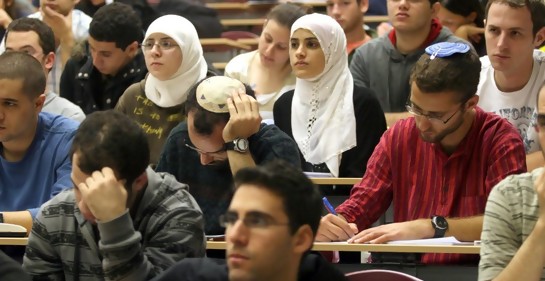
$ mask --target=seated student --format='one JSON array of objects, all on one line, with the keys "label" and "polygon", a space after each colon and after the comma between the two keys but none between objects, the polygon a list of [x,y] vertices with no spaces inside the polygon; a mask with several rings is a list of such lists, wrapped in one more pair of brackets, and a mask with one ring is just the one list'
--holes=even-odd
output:
[{"label": "seated student", "polygon": [[41,205],[63,189],[68,188],[71,184],[70,176],[71,168],[69,154],[69,148],[79,123],[73,120],[57,115],[41,112],[45,99],[46,79],[42,66],[33,56],[20,52],[8,52],[0,55],[0,100],[3,104],[0,108],[0,114],[2,122],[0,128],[0,190],[2,194],[0,198],[0,222],[16,224],[23,226],[30,230],[33,219],[36,215]]},{"label": "seated student", "polygon": [[120,98],[116,108],[140,124],[147,136],[150,146],[150,163],[157,164],[164,144],[171,130],[185,119],[182,110],[190,89],[199,81],[209,75],[213,77],[214,73],[208,71],[208,67],[203,55],[203,51],[196,31],[192,24],[185,18],[174,15],[168,15],[159,18],[151,24],[146,33],[142,46],[149,75],[142,80],[137,82],[129,87]]},{"label": "seated student", "polygon": [[21,18],[26,17],[31,14],[35,12],[36,10],[29,1],[25,0],[8,0],[0,2],[0,37],[3,37],[8,26],[12,21]]},{"label": "seated student", "polygon": [[295,140],[302,155],[302,170],[317,172],[329,172],[336,177],[361,177],[365,172],[366,163],[387,127],[384,114],[376,97],[369,89],[354,85],[347,61],[345,36],[342,27],[332,18],[318,13],[300,17],[291,28],[290,61],[297,79],[295,89],[283,95],[275,105],[274,112],[275,124],[284,132]]},{"label": "seated student", "polygon": [[[88,35],[89,25],[92,19],[82,12],[74,8],[78,1],[70,0],[58,0],[54,1],[46,0],[40,0],[40,7],[39,11],[28,16],[31,18],[36,18],[46,23],[53,31],[55,38],[56,45],[55,60],[48,77],[47,86],[48,91],[52,91],[55,93],[60,93],[59,85],[64,67],[70,56],[73,48],[79,42],[87,39]],[[5,51],[5,41],[0,42],[0,53]]]},{"label": "seated student", "polygon": [[22,269],[20,264],[13,260],[4,253],[0,251],[0,276],[2,277],[2,281],[30,281],[31,279],[29,275]]},{"label": "seated student", "polygon": [[[481,66],[478,58],[467,43],[452,43],[444,42],[430,46],[417,62],[410,78],[411,95],[406,108],[414,117],[399,121],[384,134],[368,162],[367,170],[361,182],[353,187],[350,198],[336,208],[338,217],[330,214],[323,217],[317,237],[317,241],[347,240],[351,243],[382,243],[392,240],[419,239],[436,237],[453,236],[461,241],[479,240],[486,199],[493,186],[509,175],[526,172],[524,146],[515,128],[506,120],[494,114],[485,112],[476,106],[479,98],[476,94]],[[430,254],[422,255],[422,263],[464,263],[477,262],[477,256],[454,254]],[[386,210],[393,201],[395,223],[369,228]]]},{"label": "seated student", "polygon": [[310,252],[319,223],[321,211],[320,192],[305,175],[291,168],[289,164],[282,161],[275,161],[260,167],[242,169],[235,175],[235,193],[228,209],[219,219],[226,228],[225,235],[227,245],[226,258],[227,266],[205,259],[187,259],[176,264],[153,281],[187,281],[254,280],[267,281],[280,280],[285,281],[308,280],[341,281],[347,278],[319,255]]},{"label": "seated student", "polygon": [[457,36],[470,42],[480,56],[486,55],[486,47],[484,35],[484,14],[483,7],[479,1],[480,0],[440,0],[441,7],[438,12],[437,17],[442,25],[446,27]]},{"label": "seated student", "polygon": [[526,159],[528,171],[545,165],[545,161],[541,152],[537,133],[532,127],[536,125],[537,114],[536,97],[540,88],[545,81],[545,52],[534,50],[545,41],[545,2],[540,0],[530,0],[526,2],[521,2],[517,0],[489,0],[486,10],[486,30],[485,34],[487,50],[490,55],[481,58],[482,67],[478,91],[480,99],[478,104],[483,110],[496,113],[509,121],[519,132],[525,145],[527,155]]},{"label": "seated student", "polygon": [[71,149],[73,189],[63,191],[43,205],[30,234],[22,267],[35,279],[46,280],[149,280],[184,257],[203,257],[205,252],[204,224],[201,210],[188,191],[188,186],[177,182],[172,175],[156,173],[149,166],[149,146],[144,133],[130,118],[116,111],[111,110],[92,113],[84,120],[77,132]]},{"label": "seated student", "polygon": [[186,183],[191,187],[190,191],[202,209],[205,216],[205,232],[210,235],[223,234],[225,230],[218,223],[218,217],[226,211],[232,196],[231,188],[233,181],[233,176],[239,169],[263,164],[277,158],[283,159],[295,167],[299,166],[300,161],[297,146],[290,138],[274,125],[266,125],[261,123],[257,102],[253,97],[253,91],[238,80],[222,76],[214,76],[199,82],[190,90],[185,105],[187,120],[181,123],[170,132],[156,170],[173,174],[178,181]]},{"label": "seated student", "polygon": [[296,20],[309,12],[305,8],[295,4],[287,3],[289,4],[280,4],[275,7],[267,14],[263,29],[259,39],[257,50],[239,55],[229,61],[225,68],[225,76],[231,77],[251,86],[255,93],[259,105],[259,109],[261,116],[264,120],[273,120],[273,108],[274,104],[281,95],[286,92],[293,89],[295,85],[295,77],[290,66],[288,53],[290,28]]},{"label": "seated student", "polygon": [[374,31],[366,28],[363,15],[366,13],[369,7],[369,0],[327,0],[327,14],[335,19],[340,24],[344,31],[347,43],[346,52],[348,55],[348,64],[350,62],[356,49],[362,45],[368,42],[373,38],[377,37],[377,33]]},{"label": "seated student", "polygon": [[[55,60],[55,41],[53,32],[50,27],[40,20],[32,18],[21,18],[14,21],[9,25],[5,36],[6,52],[15,51],[28,53],[38,60],[42,65],[46,77],[51,69]],[[80,122],[85,118],[85,115],[80,107],[60,96],[48,89],[46,89],[44,105],[42,111],[65,116]]]},{"label": "seated student", "polygon": [[[542,167],[527,173],[508,177],[495,186],[489,196],[485,211],[481,241],[481,257],[479,265],[479,280],[485,281],[492,280],[545,280],[545,244],[543,238],[545,234],[545,177],[544,168]],[[541,153],[545,153],[545,87],[542,87],[538,95],[537,107],[538,113],[537,124],[535,128],[539,135],[539,141],[541,145]]]},{"label": "seated student", "polygon": [[88,46],[80,46],[81,50],[68,60],[61,78],[60,94],[81,107],[86,114],[99,110],[113,109],[124,91],[131,85],[138,82],[144,78],[147,72],[144,61],[144,57],[139,47],[143,37],[143,33],[140,19],[130,6],[120,3],[113,3],[99,9],[90,24]]},{"label": "seated student", "polygon": [[387,1],[388,9],[388,16],[394,29],[388,33],[388,36],[382,36],[371,41],[357,49],[350,64],[350,70],[357,86],[369,88],[377,95],[382,108],[386,114],[387,124],[391,127],[396,121],[411,116],[406,111],[405,104],[411,91],[409,81],[410,73],[416,62],[424,52],[427,46],[440,42],[466,42],[455,36],[435,18],[440,7],[439,0],[416,0],[414,1]]}]

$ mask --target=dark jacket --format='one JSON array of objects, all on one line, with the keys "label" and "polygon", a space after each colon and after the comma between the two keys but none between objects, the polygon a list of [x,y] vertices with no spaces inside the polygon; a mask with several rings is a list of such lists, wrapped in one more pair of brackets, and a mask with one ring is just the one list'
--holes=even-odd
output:
[{"label": "dark jacket", "polygon": [[21,267],[21,265],[16,262],[0,251],[0,280],[7,281],[31,281],[30,277]]},{"label": "dark jacket", "polygon": [[[191,259],[185,259],[179,262],[159,276],[151,281],[228,281],[228,269],[223,260],[202,259],[195,258]],[[298,281],[343,281],[348,279],[337,269],[332,265],[326,261],[319,255],[315,253],[310,253],[303,256],[299,271]]]},{"label": "dark jacket", "polygon": [[80,107],[86,115],[99,110],[113,109],[124,92],[129,86],[142,80],[148,72],[145,63],[143,54],[139,51],[136,57],[123,68],[113,77],[103,78],[103,76],[93,65],[92,58],[88,51],[85,56],[74,56],[68,60],[61,77],[60,86],[60,95],[69,100]]}]

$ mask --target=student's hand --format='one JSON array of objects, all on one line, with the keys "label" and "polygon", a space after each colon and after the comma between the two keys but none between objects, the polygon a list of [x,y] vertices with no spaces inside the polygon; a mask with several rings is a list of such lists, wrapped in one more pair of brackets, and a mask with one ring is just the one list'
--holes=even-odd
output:
[{"label": "student's hand", "polygon": [[7,29],[8,25],[12,22],[12,18],[9,15],[4,9],[0,9],[0,26],[1,26],[5,29]]},{"label": "student's hand", "polygon": [[96,171],[92,173],[92,176],[87,178],[86,181],[79,184],[78,188],[81,194],[83,200],[93,215],[98,221],[107,222],[112,220],[122,215],[125,211],[127,207],[127,191],[124,186],[124,181],[118,181],[112,169],[108,167],[104,167],[101,171]]},{"label": "student's hand", "polygon": [[484,34],[485,30],[484,28],[478,27],[474,24],[466,24],[468,25],[463,25],[458,28],[455,32],[456,36],[465,40],[471,40],[477,43],[481,40],[481,34]]},{"label": "student's hand", "polygon": [[262,118],[261,118],[257,101],[253,98],[245,93],[245,90],[241,89],[231,95],[233,96],[227,100],[230,118],[223,131],[223,138],[226,143],[237,138],[247,138],[259,131]]},{"label": "student's hand", "polygon": [[72,11],[66,16],[61,14],[47,6],[43,5],[41,8],[41,12],[43,17],[43,21],[52,29],[54,33],[56,38],[60,40],[64,40],[68,36],[72,37]]},{"label": "student's hand", "polygon": [[380,244],[395,240],[404,240],[419,239],[432,238],[434,234],[434,230],[429,219],[422,219],[411,221],[398,223],[394,223],[382,225],[372,228],[366,229],[350,239],[348,243],[363,243]]},{"label": "student's hand", "polygon": [[381,22],[377,27],[377,33],[379,37],[389,33],[393,28],[393,27],[390,23],[386,22]]},{"label": "student's hand", "polygon": [[340,241],[345,241],[354,236],[358,231],[357,226],[353,223],[348,223],[342,216],[338,216],[331,214],[322,217],[320,224],[315,240],[319,242]]}]

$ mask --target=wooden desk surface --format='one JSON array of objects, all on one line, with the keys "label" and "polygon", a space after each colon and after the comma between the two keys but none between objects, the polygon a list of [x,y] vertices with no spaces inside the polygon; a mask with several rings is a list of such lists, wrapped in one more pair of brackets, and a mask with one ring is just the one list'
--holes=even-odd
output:
[{"label": "wooden desk surface", "polygon": [[225,38],[203,38],[199,40],[202,46],[204,47],[218,45],[224,45],[240,49],[249,50],[253,49],[249,46],[240,42],[231,39]]},{"label": "wooden desk surface", "polygon": [[0,245],[14,245],[23,246],[27,245],[28,240],[29,239],[25,237],[23,238],[3,237],[0,237]]},{"label": "wooden desk surface", "polygon": [[[480,250],[480,246],[468,245],[405,245],[374,244],[351,244],[336,242],[316,242],[314,245],[313,250],[320,251],[353,251],[358,252],[362,251],[381,252],[415,253],[447,253],[470,254],[479,254]],[[223,250],[226,249],[226,241],[207,241],[207,249],[219,249]]]}]

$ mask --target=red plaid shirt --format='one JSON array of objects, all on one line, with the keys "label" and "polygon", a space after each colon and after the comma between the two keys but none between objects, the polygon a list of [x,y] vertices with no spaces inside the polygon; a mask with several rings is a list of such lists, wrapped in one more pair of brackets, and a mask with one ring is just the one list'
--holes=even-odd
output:
[{"label": "red plaid shirt", "polygon": [[[368,163],[367,170],[360,183],[354,185],[350,197],[335,210],[350,222],[355,222],[360,230],[370,227],[387,209],[393,200],[395,222],[409,221],[439,215],[447,217],[468,217],[483,214],[488,196],[493,187],[508,175],[526,172],[525,150],[521,139],[517,131],[509,122],[494,114],[485,112],[477,107],[476,116],[471,129],[456,149],[450,156],[444,153],[440,145],[424,142],[420,137],[413,117],[398,122],[383,135]],[[422,263],[465,263],[478,261],[478,255],[442,254],[423,254]]]}]

